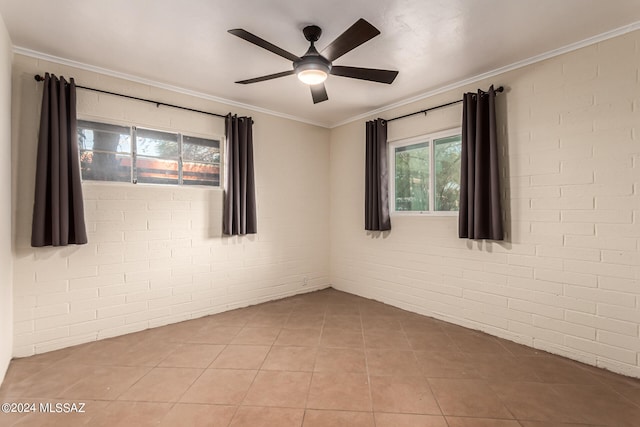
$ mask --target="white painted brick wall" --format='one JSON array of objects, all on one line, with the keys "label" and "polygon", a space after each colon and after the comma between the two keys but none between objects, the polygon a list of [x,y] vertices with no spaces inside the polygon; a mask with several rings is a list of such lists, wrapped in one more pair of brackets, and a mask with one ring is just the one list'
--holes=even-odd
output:
[{"label": "white painted brick wall", "polygon": [[[501,243],[471,242],[457,238],[457,217],[393,217],[391,233],[372,237],[363,230],[364,170],[364,120],[348,124],[332,130],[331,161],[331,281],[336,288],[480,330],[629,375],[640,376],[640,30],[438,96],[382,113],[382,117],[393,117],[461,98],[461,93],[494,84],[506,86],[506,92],[497,96],[499,136],[504,152],[503,157],[507,241]],[[391,123],[388,129],[391,141],[460,126],[461,108],[457,105],[425,117],[419,116]],[[395,275],[389,272],[410,268],[410,272]]]},{"label": "white painted brick wall", "polygon": [[[47,71],[74,77],[79,84],[125,93],[129,93],[204,110],[226,113],[230,107],[17,55],[13,70],[13,88],[20,102],[14,102],[15,122],[20,124],[12,144],[19,160],[14,177],[16,255],[14,259],[15,356],[23,356],[175,322],[329,286],[329,177],[329,130],[249,111],[233,111],[253,116],[259,234],[249,237],[221,237],[222,191],[218,189],[84,182],[83,187],[89,244],[64,248],[33,249],[29,245],[36,147],[41,87],[33,82],[33,75]],[[212,137],[224,136],[224,120],[78,90],[78,115],[85,119],[143,126]],[[309,286],[302,287],[303,277],[309,277]]]},{"label": "white painted brick wall", "polygon": [[[363,231],[364,124],[361,120],[330,131],[250,112],[236,112],[255,116],[259,235],[247,238],[221,238],[221,191],[204,189],[84,183],[83,187],[90,243],[83,247],[31,249],[29,243],[39,91],[31,76],[47,71],[71,75],[84,84],[155,98],[206,110],[225,112],[228,107],[21,56],[15,56],[13,89],[21,101],[14,103],[14,122],[21,124],[12,143],[19,162],[14,171],[15,216],[14,299],[15,355],[23,356],[184,320],[326,286],[331,281],[338,288],[623,373],[640,377],[640,102],[640,32],[634,32],[467,87],[469,91],[493,83],[505,85],[508,91],[499,96],[507,239],[504,243],[457,240],[457,217],[394,218],[390,235],[374,239]],[[80,91],[78,112],[85,118],[218,136],[224,131],[218,120]],[[390,124],[390,140],[459,126],[460,106]],[[388,118],[459,98],[461,89],[384,113]],[[310,278],[310,287],[300,288],[304,275]]]}]

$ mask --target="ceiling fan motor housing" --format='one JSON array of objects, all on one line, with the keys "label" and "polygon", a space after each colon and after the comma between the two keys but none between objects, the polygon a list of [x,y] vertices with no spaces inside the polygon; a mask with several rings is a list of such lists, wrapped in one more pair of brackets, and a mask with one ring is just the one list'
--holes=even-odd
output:
[{"label": "ceiling fan motor housing", "polygon": [[308,52],[302,57],[300,61],[293,62],[293,67],[296,74],[303,71],[312,70],[319,70],[329,74],[331,69],[331,62],[322,56],[318,54],[313,45],[308,51],[314,50],[315,54]]},{"label": "ceiling fan motor housing", "polygon": [[306,39],[312,43],[316,42],[320,37],[322,33],[322,32],[321,28],[315,25],[312,25],[304,27],[303,32],[304,35]]}]

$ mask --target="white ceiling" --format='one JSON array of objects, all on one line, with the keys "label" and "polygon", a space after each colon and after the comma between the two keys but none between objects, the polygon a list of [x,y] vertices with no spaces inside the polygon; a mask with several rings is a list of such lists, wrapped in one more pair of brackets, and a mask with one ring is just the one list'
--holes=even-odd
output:
[{"label": "white ceiling", "polygon": [[[104,69],[257,107],[322,125],[331,126],[350,118],[589,38],[640,21],[640,2],[636,0],[243,0],[232,1],[200,0],[111,0],[102,2],[87,0],[0,0],[0,11],[15,46]],[[289,70],[291,62],[227,33],[228,29],[243,28],[299,56],[309,47],[301,32],[304,25],[315,24],[322,28],[323,34],[317,45],[319,51],[362,16],[381,31],[380,35],[336,60],[334,64],[399,70],[399,75],[392,86],[332,76],[326,82],[329,101],[314,105],[308,88],[293,76],[249,85],[237,85],[233,81]]]}]

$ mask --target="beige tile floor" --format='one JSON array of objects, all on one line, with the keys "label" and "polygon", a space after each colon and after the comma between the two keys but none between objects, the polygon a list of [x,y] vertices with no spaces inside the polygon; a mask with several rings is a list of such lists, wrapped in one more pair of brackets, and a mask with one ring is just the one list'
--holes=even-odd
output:
[{"label": "beige tile floor", "polygon": [[399,427],[535,427],[570,426],[640,426],[640,382],[490,336],[330,289],[269,303],[13,361],[0,391],[0,402],[28,403],[57,403],[85,403],[84,413],[54,413],[0,414],[0,426],[148,426]]}]

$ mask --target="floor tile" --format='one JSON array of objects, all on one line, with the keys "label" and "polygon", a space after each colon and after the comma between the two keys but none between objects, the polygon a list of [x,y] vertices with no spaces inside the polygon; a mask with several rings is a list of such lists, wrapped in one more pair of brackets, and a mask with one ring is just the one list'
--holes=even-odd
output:
[{"label": "floor tile", "polygon": [[362,331],[362,326],[361,317],[358,315],[347,315],[331,314],[327,314],[325,318],[324,325],[325,328],[334,329],[351,330],[357,332]]},{"label": "floor tile", "polygon": [[555,422],[541,421],[529,421],[521,420],[519,424],[523,427],[606,427],[608,426],[591,424],[589,425],[584,424],[566,423]]},{"label": "floor tile", "polygon": [[245,327],[237,334],[231,342],[231,344],[261,345],[272,345],[280,332],[280,328],[261,328]]},{"label": "floor tile", "polygon": [[332,289],[328,289],[108,339],[12,361],[0,390],[1,402],[54,402],[87,401],[86,413],[55,417],[45,414],[0,414],[0,425],[47,426],[143,426],[147,425],[252,426],[402,427],[487,427],[624,427],[637,426],[640,415],[640,380],[626,377],[436,319],[423,316]]},{"label": "floor tile", "polygon": [[433,414],[440,415],[441,411],[425,378],[413,376],[408,377],[402,376],[370,376],[371,390],[374,411],[379,412],[404,413],[427,414]]},{"label": "floor tile", "polygon": [[[16,407],[14,412],[0,412],[0,426],[12,426],[21,421],[28,418],[34,419],[36,415],[43,415],[41,414],[34,414],[23,412],[18,412]],[[24,403],[24,400],[20,398],[12,398],[1,396],[0,395],[1,403],[7,403],[11,404]],[[39,404],[36,399],[32,399],[29,403],[34,403]]]},{"label": "floor tile", "polygon": [[328,305],[326,311],[327,315],[351,315],[360,316],[360,311],[357,305],[346,303],[334,303]]},{"label": "floor tile", "polygon": [[566,409],[559,400],[557,395],[550,384],[539,383],[535,382],[493,382],[489,385],[513,415],[517,419],[521,420],[544,421],[559,420],[562,414]]},{"label": "floor tile", "polygon": [[[592,366],[585,365],[581,365],[581,367],[596,378],[598,382],[612,388],[620,393],[629,393],[634,394],[634,392],[640,391],[640,378],[633,378],[617,374],[610,371]],[[635,401],[640,402],[640,396]]]},{"label": "floor tile", "polygon": [[39,372],[43,371],[50,366],[50,363],[26,363],[22,362],[13,360],[9,366],[4,379],[0,387],[0,397],[2,393],[9,390],[11,386],[16,384]]},{"label": "floor tile", "polygon": [[558,418],[554,418],[553,421],[572,422],[577,423],[611,425],[618,427],[631,427],[638,426],[640,419],[640,407],[621,399],[618,394],[600,385],[579,385],[559,384],[552,386],[565,410]]},{"label": "floor tile", "polygon": [[280,346],[288,346],[292,345],[299,346],[319,346],[321,330],[319,328],[313,329],[305,329],[300,328],[296,329],[282,329],[273,345]]},{"label": "floor tile", "polygon": [[215,344],[228,344],[232,341],[242,328],[235,326],[215,326],[211,327],[205,327],[197,331],[191,336],[189,337],[188,342],[192,343]]},{"label": "floor tile", "polygon": [[210,368],[248,369],[259,369],[271,347],[267,346],[242,345],[228,345],[211,364]]},{"label": "floor tile", "polygon": [[157,426],[168,413],[171,408],[172,404],[166,403],[132,402],[113,401],[98,414],[90,420],[91,427],[130,427],[134,426],[145,427]]},{"label": "floor tile", "polygon": [[152,368],[144,367],[109,367],[99,366],[94,367],[70,387],[60,394],[60,397],[70,399],[114,400],[125,391],[149,372]]},{"label": "floor tile", "polygon": [[540,382],[541,380],[534,370],[527,363],[522,363],[522,359],[509,355],[485,353],[477,353],[471,354],[467,353],[465,356],[478,374],[480,378],[488,380],[509,381],[519,381]]},{"label": "floor tile", "polygon": [[320,373],[314,372],[306,408],[315,409],[327,409],[361,411],[371,411],[372,408],[368,380],[366,374],[344,373]]},{"label": "floor tile", "polygon": [[365,348],[378,349],[412,350],[411,349],[409,342],[404,332],[402,331],[378,329],[372,330],[365,330],[364,334],[365,344]]},{"label": "floor tile", "polygon": [[113,361],[115,366],[145,366],[152,367],[156,366],[180,346],[178,343],[169,343],[148,341],[139,343],[128,348],[126,352],[119,354],[113,355]]},{"label": "floor tile", "polygon": [[430,415],[402,414],[385,413],[376,413],[375,415],[376,427],[448,427],[444,417],[440,416]]},{"label": "floor tile", "polygon": [[442,352],[451,351],[457,351],[459,350],[452,339],[448,335],[443,332],[417,332],[413,330],[405,332],[410,345],[413,350],[422,351],[438,351]]},{"label": "floor tile", "polygon": [[469,353],[480,353],[503,354],[511,354],[499,342],[496,338],[490,336],[479,332],[471,331],[472,332],[454,333],[450,333],[449,335],[456,345],[462,352]]},{"label": "floor tile", "polygon": [[244,406],[238,409],[229,427],[301,427],[305,410],[300,409],[280,408],[248,407]]},{"label": "floor tile", "polygon": [[506,348],[509,353],[516,357],[520,357],[549,356],[550,353],[520,344],[506,340],[502,339],[497,339],[503,347]]},{"label": "floor tile", "polygon": [[259,313],[254,316],[246,323],[245,327],[257,327],[278,328],[282,328],[288,319],[289,314],[272,313]]},{"label": "floor tile", "polygon": [[187,404],[179,403],[174,406],[171,409],[161,422],[160,427],[174,427],[178,426],[201,427],[228,427],[229,424],[236,411],[236,407],[232,406],[193,404]]},{"label": "floor tile", "polygon": [[186,321],[154,328],[148,330],[148,337],[149,341],[162,342],[181,343],[188,342],[191,336],[193,336],[202,326],[202,322]]},{"label": "floor tile", "polygon": [[291,298],[282,299],[268,302],[259,305],[259,313],[285,314],[289,314],[295,306],[295,301]]},{"label": "floor tile", "polygon": [[403,327],[399,318],[395,316],[375,315],[363,315],[362,320],[363,328],[366,330],[382,330],[403,331]]},{"label": "floor tile", "polygon": [[181,345],[165,358],[158,366],[163,367],[201,368],[207,368],[213,361],[222,351],[225,347],[225,345],[212,344],[190,344],[186,343]]},{"label": "floor tile", "polygon": [[534,372],[543,382],[559,384],[575,384],[594,385],[599,383],[598,379],[588,371],[580,367],[578,363],[568,361],[558,356],[545,356],[541,357],[522,357],[518,359],[521,364]]},{"label": "floor tile", "polygon": [[241,403],[244,398],[256,375],[257,371],[253,370],[210,369],[209,369],[207,369],[182,396],[180,401],[187,403],[198,403],[232,405],[237,405]]},{"label": "floor tile", "polygon": [[207,318],[209,326],[244,327],[250,318],[256,314],[255,307],[256,306],[239,309],[237,309],[209,316]]},{"label": "floor tile", "polygon": [[375,427],[373,415],[371,412],[332,411],[326,410],[307,410],[305,413],[303,427]]},{"label": "floor tile", "polygon": [[410,351],[380,350],[366,350],[367,363],[370,374],[375,375],[393,375],[420,376],[421,372],[416,358],[414,352]]},{"label": "floor tile", "polygon": [[60,365],[67,365],[74,366],[80,364],[86,364],[102,366],[113,366],[117,365],[122,355],[127,354],[131,348],[131,344],[113,339],[108,339],[95,342],[78,350],[60,361]]},{"label": "floor tile", "polygon": [[154,368],[126,391],[119,396],[118,400],[137,401],[174,402],[178,400],[182,395],[204,371],[203,369],[185,368]]},{"label": "floor tile", "polygon": [[478,380],[446,379],[428,379],[431,387],[443,414],[457,416],[463,416],[483,418],[500,418],[513,419],[512,415],[493,391],[486,382]]},{"label": "floor tile", "polygon": [[330,329],[326,328],[322,330],[321,342],[320,346],[327,347],[350,348],[360,348],[364,347],[363,333],[360,332],[338,329]]},{"label": "floor tile", "polygon": [[267,356],[261,368],[263,370],[294,371],[313,371],[318,347],[279,346],[273,346]]},{"label": "floor tile", "polygon": [[319,332],[323,325],[325,317],[323,313],[316,313],[305,311],[304,310],[300,313],[293,312],[285,323],[283,327],[287,329],[313,329]]},{"label": "floor tile", "polygon": [[244,400],[242,405],[257,406],[271,406],[295,408],[304,408],[311,380],[311,373],[297,372],[265,371],[259,371]]},{"label": "floor tile", "polygon": [[[0,425],[5,426],[36,427],[49,427],[53,426],[68,427],[85,426],[90,424],[91,419],[102,411],[106,406],[110,404],[110,401],[99,401],[83,399],[82,402],[74,401],[70,401],[66,399],[31,399],[27,402],[22,399],[16,402],[36,404],[36,412],[26,413],[21,414],[17,413],[8,414],[0,413]],[[66,405],[70,412],[66,413],[50,413],[46,411],[56,411],[56,405]],[[47,409],[40,406],[49,405]]]},{"label": "floor tile", "polygon": [[341,372],[366,373],[366,363],[365,354],[362,349],[340,348],[320,348],[316,357],[314,371],[319,372]]},{"label": "floor tile", "polygon": [[28,377],[23,380],[11,385],[4,392],[6,397],[54,398],[60,397],[62,393],[78,381],[83,379],[92,372],[94,367],[86,365],[74,364],[76,365],[63,364],[63,362],[58,362]]},{"label": "floor tile", "polygon": [[377,301],[365,300],[361,300],[359,303],[360,313],[363,317],[380,316],[392,316],[397,315],[400,311],[396,308]]},{"label": "floor tile", "polygon": [[80,352],[94,344],[94,342],[91,342],[70,347],[39,354],[28,357],[14,359],[15,362],[20,363],[41,363],[50,365],[56,363]]},{"label": "floor tile", "polygon": [[415,314],[410,314],[410,315],[401,319],[401,323],[404,331],[408,333],[417,333],[419,334],[424,333],[431,334],[444,333],[444,332],[441,326],[444,322],[439,321],[435,319]]},{"label": "floor tile", "polygon": [[415,354],[419,368],[424,375],[430,378],[479,378],[479,374],[476,370],[474,365],[472,359],[467,357],[463,352],[420,352],[416,351]]},{"label": "floor tile", "polygon": [[447,422],[449,427],[519,427],[522,425],[517,421],[513,420],[497,419],[480,418],[446,417]]}]

